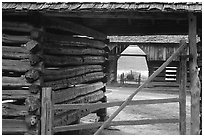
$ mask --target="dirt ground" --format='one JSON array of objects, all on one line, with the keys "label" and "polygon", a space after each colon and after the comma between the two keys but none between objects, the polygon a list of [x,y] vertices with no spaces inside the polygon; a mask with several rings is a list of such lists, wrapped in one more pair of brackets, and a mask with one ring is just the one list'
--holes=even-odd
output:
[{"label": "dirt ground", "polygon": [[[179,114],[179,107],[178,103],[168,103],[163,104],[145,105],[128,106],[122,110],[119,114],[114,120],[118,120],[116,121],[123,120],[137,120],[152,119],[173,118],[178,118]],[[111,127],[108,129],[103,130],[101,134],[104,135],[179,135],[179,126],[176,122],[176,124],[168,123],[170,124],[162,124],[146,125],[124,126],[117,126]],[[108,98],[108,102],[119,101],[124,101],[129,95],[135,91],[135,88],[131,87],[132,88],[122,87],[109,87],[108,86],[106,95]],[[154,99],[161,99],[178,97],[178,93],[168,93],[140,91],[133,99],[135,100]],[[187,134],[189,134],[190,124],[190,96],[187,96]],[[95,114],[91,114],[81,119],[81,123],[93,122],[97,121],[97,118]],[[78,133],[82,135],[92,134],[98,129],[89,129],[87,130],[83,130]],[[108,108],[108,114],[109,116],[119,107],[110,107],[112,108]]]}]

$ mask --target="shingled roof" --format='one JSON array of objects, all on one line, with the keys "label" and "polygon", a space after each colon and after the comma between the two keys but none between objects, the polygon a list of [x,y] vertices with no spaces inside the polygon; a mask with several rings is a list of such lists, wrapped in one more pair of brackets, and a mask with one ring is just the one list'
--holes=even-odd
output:
[{"label": "shingled roof", "polygon": [[5,2],[3,3],[2,4],[2,10],[4,11],[8,11],[12,10],[17,11],[37,11],[35,10],[42,11],[52,11],[61,12],[80,11],[105,11],[109,12],[116,11],[129,11],[156,12],[154,11],[161,12],[202,12],[202,4],[201,2],[197,2],[193,3],[192,2],[178,3],[171,3],[151,2],[145,2],[125,3],[97,3],[48,3],[30,3],[26,2],[20,3],[8,2],[10,3]]}]

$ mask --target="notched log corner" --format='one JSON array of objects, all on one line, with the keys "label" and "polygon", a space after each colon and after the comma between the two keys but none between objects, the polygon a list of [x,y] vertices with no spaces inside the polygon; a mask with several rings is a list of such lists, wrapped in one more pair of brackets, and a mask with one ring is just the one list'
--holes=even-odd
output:
[{"label": "notched log corner", "polygon": [[42,91],[42,87],[39,85],[31,84],[33,85],[29,86],[29,92],[33,94],[36,94],[41,92]]},{"label": "notched log corner", "polygon": [[25,116],[25,120],[26,124],[29,128],[31,128],[37,125],[38,121],[38,120],[37,116],[33,115],[27,115],[29,116]]},{"label": "notched log corner", "polygon": [[28,109],[29,112],[37,111],[40,107],[40,100],[36,97],[31,96],[29,97],[25,100],[25,104]]},{"label": "notched log corner", "polygon": [[25,77],[27,81],[27,82],[32,83],[37,80],[38,80],[40,76],[40,72],[39,71],[35,69],[33,69],[29,70],[29,71],[25,73]]},{"label": "notched log corner", "polygon": [[42,61],[42,56],[38,55],[40,54],[34,54],[36,55],[31,54],[29,58],[30,64],[32,66],[36,65],[37,64]]}]

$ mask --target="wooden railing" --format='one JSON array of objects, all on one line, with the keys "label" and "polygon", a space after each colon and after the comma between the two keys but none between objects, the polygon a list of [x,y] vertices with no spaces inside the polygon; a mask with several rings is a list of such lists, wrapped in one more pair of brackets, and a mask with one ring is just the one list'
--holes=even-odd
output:
[{"label": "wooden railing", "polygon": [[[79,104],[57,104],[53,105],[52,100],[52,89],[48,87],[47,88],[43,88],[42,99],[42,107],[41,130],[41,134],[53,134],[57,132],[86,129],[89,128],[100,127],[95,134],[95,135],[100,134],[101,131],[105,128],[109,126],[128,125],[142,125],[147,124],[170,123],[179,123],[180,134],[186,134],[186,73],[186,59],[185,50],[184,50],[187,46],[186,42],[182,40],[181,39],[180,46],[176,52],[159,68],[140,86],[136,89],[136,91],[132,94],[124,101],[123,101],[104,103]],[[181,78],[179,89],[179,98],[158,99],[154,100],[132,100],[132,99],[138,92],[164,69],[173,59],[179,56],[180,55],[181,56],[180,61],[182,67],[181,70],[182,73]],[[179,111],[180,112],[179,119],[150,119],[131,121],[112,121],[119,113],[120,111],[128,105],[154,104],[165,103],[176,103],[178,102],[180,104]],[[55,128],[52,124],[54,118],[53,113],[54,110],[77,110],[86,111],[90,113],[102,108],[113,107],[115,106],[120,106],[104,123],[102,122],[91,123],[85,124],[79,124],[63,126],[55,126]]]}]

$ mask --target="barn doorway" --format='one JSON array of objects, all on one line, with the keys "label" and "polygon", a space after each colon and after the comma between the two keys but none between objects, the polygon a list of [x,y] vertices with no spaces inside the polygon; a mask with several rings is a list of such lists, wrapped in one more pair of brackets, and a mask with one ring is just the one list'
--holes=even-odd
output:
[{"label": "barn doorway", "polygon": [[117,82],[121,84],[122,85],[128,86],[129,85],[136,85],[138,86],[148,78],[148,68],[146,60],[146,54],[136,45],[130,45],[122,52],[118,60],[117,71]]}]

